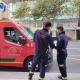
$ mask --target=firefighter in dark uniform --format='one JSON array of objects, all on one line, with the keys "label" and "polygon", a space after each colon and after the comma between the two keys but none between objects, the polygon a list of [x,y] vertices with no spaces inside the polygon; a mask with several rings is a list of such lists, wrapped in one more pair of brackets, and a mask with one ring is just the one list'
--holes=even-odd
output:
[{"label": "firefighter in dark uniform", "polygon": [[32,80],[33,74],[34,76],[34,71],[37,64],[41,65],[40,66],[40,79],[38,80],[44,80],[45,76],[45,65],[47,60],[45,59],[49,59],[47,57],[47,53],[48,47],[49,45],[52,49],[55,48],[55,44],[54,46],[52,38],[49,33],[51,27],[51,23],[49,22],[45,22],[44,25],[43,29],[39,30],[36,31],[34,35],[35,49],[35,54],[32,65],[31,71],[29,73],[29,80]]},{"label": "firefighter in dark uniform", "polygon": [[65,32],[63,28],[63,26],[58,26],[57,29],[58,36],[57,37],[57,60],[59,68],[61,74],[62,75],[57,77],[62,80],[67,80],[67,76],[66,65],[67,51],[67,48],[66,50],[68,43],[68,38],[65,34]]}]

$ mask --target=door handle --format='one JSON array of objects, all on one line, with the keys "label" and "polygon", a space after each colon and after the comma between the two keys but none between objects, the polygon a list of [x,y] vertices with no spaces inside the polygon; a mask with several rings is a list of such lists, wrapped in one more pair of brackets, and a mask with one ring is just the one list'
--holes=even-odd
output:
[{"label": "door handle", "polygon": [[5,49],[10,48],[8,46],[4,46]]}]

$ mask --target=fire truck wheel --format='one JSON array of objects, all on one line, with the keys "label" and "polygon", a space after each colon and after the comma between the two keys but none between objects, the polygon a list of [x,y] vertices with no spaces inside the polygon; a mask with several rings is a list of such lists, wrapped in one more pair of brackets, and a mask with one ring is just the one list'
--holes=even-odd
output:
[{"label": "fire truck wheel", "polygon": [[[26,71],[30,71],[31,70],[33,58],[28,58],[26,61],[25,59],[24,68]],[[39,70],[39,65],[37,65],[35,69],[35,72],[38,72]]]}]

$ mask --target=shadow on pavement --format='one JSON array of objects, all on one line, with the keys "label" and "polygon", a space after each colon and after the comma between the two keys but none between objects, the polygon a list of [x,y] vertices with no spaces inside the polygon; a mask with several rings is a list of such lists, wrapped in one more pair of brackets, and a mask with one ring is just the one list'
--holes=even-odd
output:
[{"label": "shadow on pavement", "polygon": [[8,67],[0,66],[0,71],[4,71],[13,72],[27,72],[22,68],[12,67]]}]

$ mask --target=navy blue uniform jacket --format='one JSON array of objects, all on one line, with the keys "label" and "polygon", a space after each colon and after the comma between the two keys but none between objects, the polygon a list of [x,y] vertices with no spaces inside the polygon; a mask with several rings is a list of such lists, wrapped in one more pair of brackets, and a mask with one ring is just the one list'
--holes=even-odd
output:
[{"label": "navy blue uniform jacket", "polygon": [[67,55],[67,48],[66,50],[68,43],[68,38],[65,34],[65,32],[62,32],[58,35],[57,40],[57,51],[58,55]]},{"label": "navy blue uniform jacket", "polygon": [[35,54],[39,55],[43,55],[46,54],[48,48],[50,45],[50,48],[55,48],[55,46],[52,39],[51,35],[48,33],[48,30],[44,29],[40,30],[37,30],[34,35],[35,49]]}]

